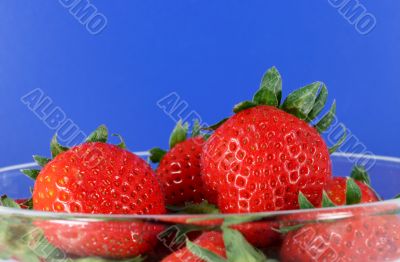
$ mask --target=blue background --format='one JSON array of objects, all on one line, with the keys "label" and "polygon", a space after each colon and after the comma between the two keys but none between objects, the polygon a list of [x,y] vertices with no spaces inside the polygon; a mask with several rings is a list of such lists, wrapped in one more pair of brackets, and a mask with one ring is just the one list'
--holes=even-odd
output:
[{"label": "blue background", "polygon": [[370,12],[377,17],[377,27],[367,36],[360,35],[327,1],[268,1],[264,0],[244,1],[234,0],[172,1],[91,1],[108,18],[108,25],[100,35],[92,35],[57,1],[8,1],[0,1],[0,167],[29,161],[33,153],[48,155],[49,140],[54,133],[19,100],[23,95],[36,88],[41,88],[83,131],[87,132],[104,122],[112,131],[123,134],[131,150],[143,150],[156,146],[167,146],[169,134],[175,123],[156,105],[157,100],[174,91],[208,122],[214,122],[229,114],[234,103],[250,98],[258,87],[261,76],[268,67],[276,65],[284,77],[284,95],[298,87],[316,80],[324,80],[330,91],[330,99],[337,98],[339,118],[373,153],[400,156],[398,138],[400,131],[400,119],[398,115],[400,76],[400,2],[396,0],[376,1],[362,1]]}]

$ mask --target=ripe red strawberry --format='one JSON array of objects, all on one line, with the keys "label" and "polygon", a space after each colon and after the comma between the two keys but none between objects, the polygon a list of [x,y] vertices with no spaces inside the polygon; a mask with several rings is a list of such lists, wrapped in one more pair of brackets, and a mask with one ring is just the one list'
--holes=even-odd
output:
[{"label": "ripe red strawberry", "polygon": [[196,124],[191,138],[187,138],[188,125],[183,125],[179,121],[171,135],[170,142],[170,149],[167,153],[161,149],[157,148],[150,150],[151,155],[150,158],[154,163],[159,163],[156,173],[160,181],[164,191],[166,205],[171,206],[183,206],[188,202],[199,203],[204,199],[200,165],[200,159],[205,139],[199,134],[199,126]]},{"label": "ripe red strawberry", "polygon": [[[149,165],[142,159],[124,149],[124,142],[117,146],[106,143],[108,135],[107,129],[102,126],[89,136],[86,142],[70,149],[63,147],[58,144],[56,137],[52,140],[51,149],[54,159],[51,160],[36,156],[35,160],[44,168],[40,170],[23,170],[24,173],[36,179],[33,192],[33,209],[42,211],[101,214],[165,214],[164,200],[161,188],[155,175]],[[122,258],[136,256],[150,250],[156,241],[157,230],[152,230],[151,224],[137,223],[116,223],[110,222],[75,224],[62,223],[55,226],[53,222],[44,223],[40,224],[50,242],[57,247],[78,256],[101,256],[113,258]],[[66,235],[75,236],[74,241],[70,241],[58,232],[62,232]],[[136,234],[142,237],[144,231],[144,241],[140,242],[133,238]]]},{"label": "ripe red strawberry", "polygon": [[[325,184],[324,189],[327,195],[330,199],[335,205],[346,205],[346,183],[348,180],[348,178],[342,177],[336,177],[331,179]],[[367,203],[372,202],[379,201],[379,199],[375,192],[366,184],[362,182],[358,181],[353,181],[358,185],[361,195],[359,203]]]},{"label": "ripe red strawberry", "polygon": [[[330,207],[375,202],[380,200],[380,198],[370,185],[370,179],[365,169],[361,166],[354,166],[351,177],[335,177],[328,180],[324,185],[322,197],[317,207]],[[300,191],[298,199],[301,209],[314,208],[314,206],[304,194]]]},{"label": "ripe red strawberry", "polygon": [[314,83],[290,94],[282,105],[280,105],[281,93],[281,79],[277,70],[273,68],[268,71],[264,77],[259,90],[251,101],[242,102],[234,108],[235,115],[217,126],[215,133],[211,135],[204,147],[202,158],[202,173],[205,186],[208,191],[206,196],[210,202],[217,202],[222,213],[260,212],[264,211],[294,209],[299,207],[297,198],[300,191],[304,193],[312,203],[317,203],[321,199],[323,185],[331,176],[331,163],[329,155],[330,151],[334,151],[338,145],[329,150],[319,132],[326,130],[332,121],[335,113],[335,102],[330,110],[315,126],[311,126],[308,122],[314,119],[323,109],[327,96],[327,88],[319,82]]},{"label": "ripe red strawberry", "polygon": [[[310,213],[293,215],[288,217],[288,221],[296,221],[300,224],[298,230],[290,231],[286,236],[281,251],[281,261],[385,261],[400,258],[400,221],[397,216],[391,214],[397,207],[389,205],[383,206],[373,206],[367,207],[359,206],[343,209],[342,208],[322,210]],[[370,181],[368,175],[363,167],[356,166],[352,172],[352,176],[348,178],[338,177],[329,180],[325,185],[320,207],[328,207],[349,205],[379,201],[379,197],[369,185]],[[299,203],[302,208],[313,208],[312,204],[300,192]],[[351,213],[353,217],[340,220],[341,215]],[[331,220],[338,215],[337,220]],[[301,220],[308,222],[302,224]]]},{"label": "ripe red strawberry", "polygon": [[[210,251],[222,257],[226,258],[226,253],[223,238],[221,232],[210,231],[212,232],[205,232],[193,242],[201,247]],[[204,261],[194,254],[186,247],[173,253],[162,260],[162,262],[191,262]]]},{"label": "ripe red strawberry", "polygon": [[313,224],[306,225],[298,230],[290,232],[285,239],[281,251],[281,261],[286,262],[295,262],[310,261],[314,262],[323,261],[397,261],[400,257],[400,224],[399,218],[395,215],[370,215],[372,216],[357,217],[343,220],[322,222]]},{"label": "ripe red strawberry", "polygon": [[42,229],[46,238],[51,244],[60,249],[66,254],[77,255],[83,257],[99,257],[112,259],[133,258],[148,253],[156,246],[158,241],[156,237],[164,228],[160,225],[144,222],[118,222],[114,221],[106,222],[73,222],[65,223],[57,221],[41,221],[34,224]]}]

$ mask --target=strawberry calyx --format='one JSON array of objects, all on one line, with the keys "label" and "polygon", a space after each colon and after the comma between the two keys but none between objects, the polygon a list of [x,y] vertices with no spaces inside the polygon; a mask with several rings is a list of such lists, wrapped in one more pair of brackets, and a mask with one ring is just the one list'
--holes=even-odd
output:
[{"label": "strawberry calyx", "polygon": [[[176,146],[176,145],[185,141],[188,139],[189,131],[189,124],[188,122],[184,122],[184,124],[182,120],[179,120],[173,130],[170,136],[169,140],[169,144],[170,150]],[[161,148],[157,147],[156,147],[149,150],[150,156],[149,155],[149,160],[153,163],[159,163],[167,152],[167,151]],[[195,120],[193,126],[192,131],[190,135],[191,138],[196,138],[194,137],[202,136],[207,139],[207,135],[201,133],[202,128],[201,127],[198,120]]]},{"label": "strawberry calyx", "polygon": [[[261,105],[265,105],[275,107],[295,116],[300,119],[309,123],[314,121],[321,113],[325,107],[327,101],[328,93],[327,86],[323,83],[318,81],[303,87],[289,94],[281,105],[282,93],[282,79],[280,74],[276,67],[272,67],[264,74],[259,88],[254,95],[252,100],[241,102],[235,105],[233,109],[233,113],[238,113],[247,109]],[[314,127],[321,133],[325,132],[331,125],[335,119],[336,109],[336,102],[334,101],[326,114],[321,117],[319,121],[314,124]],[[337,143],[330,148],[330,153],[335,152],[346,139],[346,129],[342,124],[343,134]],[[206,130],[215,130],[230,118],[226,118],[216,124],[208,127]]]}]

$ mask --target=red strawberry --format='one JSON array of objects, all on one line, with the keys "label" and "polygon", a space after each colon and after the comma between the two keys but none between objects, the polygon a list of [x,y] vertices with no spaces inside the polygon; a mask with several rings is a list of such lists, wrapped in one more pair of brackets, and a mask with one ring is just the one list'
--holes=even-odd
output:
[{"label": "red strawberry", "polygon": [[[375,202],[380,200],[380,198],[374,190],[370,186],[370,179],[364,167],[358,166],[354,166],[351,177],[336,177],[328,180],[324,185],[322,197],[317,207],[330,207]],[[313,204],[307,198],[302,192],[300,192],[298,198],[300,204],[300,208],[305,209],[310,208],[314,208]]]},{"label": "red strawberry", "polygon": [[[195,240],[194,243],[201,247],[210,251],[222,257],[226,258],[226,254],[223,238],[221,233],[212,231],[203,233],[200,237]],[[185,247],[173,253],[162,260],[162,262],[189,262],[204,261],[194,254],[187,248]]]},{"label": "red strawberry", "polygon": [[296,231],[290,232],[285,239],[281,251],[281,261],[286,262],[294,262],[311,261],[313,262],[322,261],[397,261],[400,257],[400,221],[396,215],[373,215],[369,216],[359,217],[342,220],[316,223],[307,225]]},{"label": "red strawberry", "polygon": [[300,191],[306,195],[312,203],[317,203],[321,198],[323,185],[331,176],[331,163],[328,149],[323,139],[319,133],[327,129],[332,121],[335,113],[335,103],[327,114],[313,127],[307,121],[313,120],[323,109],[327,96],[326,86],[318,82],[314,83],[290,94],[284,103],[280,106],[281,90],[281,79],[277,70],[273,67],[264,76],[261,87],[252,100],[238,104],[234,110],[236,114],[220,125],[207,141],[204,147],[202,159],[202,173],[205,186],[209,191],[206,196],[210,202],[215,202],[218,198],[218,205],[222,213],[233,213],[256,212],[275,210],[295,209],[299,207],[297,197]]},{"label": "red strawberry", "polygon": [[51,244],[60,249],[67,254],[88,257],[96,256],[104,258],[116,259],[125,258],[133,258],[149,252],[155,247],[158,241],[156,236],[163,230],[163,226],[145,222],[118,222],[114,221],[106,222],[80,222],[50,221],[43,221],[34,223],[43,230],[45,236]]},{"label": "red strawberry", "polygon": [[200,159],[204,142],[205,142],[204,138],[199,133],[199,126],[196,124],[192,137],[187,139],[187,125],[182,126],[182,122],[178,122],[170,138],[170,149],[167,153],[161,149],[157,148],[150,150],[152,162],[160,163],[156,171],[158,177],[164,190],[166,205],[171,206],[182,206],[190,202],[195,203],[199,203],[204,199],[203,192],[202,180],[200,172]]},{"label": "red strawberry", "polygon": [[[316,206],[315,206],[300,192],[298,197],[298,201],[301,209],[312,209],[315,207],[321,207],[323,208],[339,206],[350,205],[365,203],[375,202],[380,200],[379,196],[376,193],[369,185],[369,178],[364,168],[357,166],[352,170],[352,177],[336,177],[328,180],[324,186],[322,197]],[[281,225],[282,228],[290,227],[296,224],[302,223],[305,221],[314,221],[321,217],[325,217],[331,215],[334,213],[349,212],[348,208],[343,209],[339,208],[333,210],[318,210],[318,212],[312,212],[298,213],[286,216],[281,219],[283,223]],[[360,213],[359,209],[351,209],[352,212],[356,213]],[[359,176],[361,171],[362,173],[362,177]]]},{"label": "red strawberry", "polygon": [[[336,205],[346,205],[346,184],[349,178],[341,177],[335,177],[327,182],[324,187],[325,192],[332,202]],[[366,184],[359,181],[354,181],[358,186],[361,194],[361,198],[358,203],[367,203],[372,202],[379,201],[379,199],[375,192]]]},{"label": "red strawberry", "polygon": [[[397,216],[390,215],[397,207],[389,205],[383,206],[372,206],[368,207],[358,206],[347,208],[330,209],[289,216],[286,220],[300,223],[298,230],[289,232],[286,236],[281,251],[281,261],[385,261],[400,258],[400,221]],[[353,170],[351,178],[338,177],[330,180],[325,184],[321,206],[326,207],[349,205],[379,201],[379,197],[369,185],[369,178],[364,168],[356,166]],[[302,208],[312,208],[312,204],[300,192],[299,203]],[[353,216],[340,221],[341,217]],[[305,225],[300,220],[307,221]]]},{"label": "red strawberry", "polygon": [[230,227],[237,230],[243,234],[243,235],[250,244],[258,248],[267,248],[280,242],[280,237],[279,233],[273,230],[273,229],[278,227],[277,223],[268,222],[264,221],[255,221],[257,222],[252,222],[240,224]]},{"label": "red strawberry", "polygon": [[[106,143],[108,135],[106,127],[102,126],[90,135],[85,143],[69,149],[58,144],[55,136],[51,145],[53,160],[38,157],[34,158],[40,165],[44,166],[41,171],[33,170],[24,170],[23,172],[33,177],[37,176],[33,192],[33,206],[35,210],[56,212],[106,214],[162,214],[166,212],[161,188],[155,175],[149,165],[139,157],[125,150],[124,144],[117,146]],[[116,258],[122,258],[134,256],[149,251],[156,242],[156,236],[159,230],[153,230],[153,225],[142,223],[119,223],[109,222],[76,224],[48,222],[40,224],[50,242],[57,247],[78,256],[100,256]],[[69,241],[62,235],[76,236],[74,241]],[[144,242],[139,242],[134,238],[135,234],[144,238]]]}]

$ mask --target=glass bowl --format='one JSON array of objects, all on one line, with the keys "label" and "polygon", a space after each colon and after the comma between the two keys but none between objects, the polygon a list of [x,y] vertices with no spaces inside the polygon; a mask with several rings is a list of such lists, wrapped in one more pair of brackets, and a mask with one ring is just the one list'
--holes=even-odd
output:
[{"label": "glass bowl", "polygon": [[[269,258],[278,261],[397,261],[400,257],[400,220],[398,216],[400,201],[392,198],[400,192],[400,158],[339,153],[332,156],[334,176],[348,176],[354,164],[362,164],[366,166],[371,177],[372,185],[385,201],[369,204],[319,209],[271,212],[247,214],[207,215],[98,215],[37,212],[29,210],[0,207],[0,261],[86,261],[115,261],[123,258],[129,261],[140,261],[139,257],[145,261],[161,261],[171,253],[185,246],[185,239],[195,240],[201,233],[212,235],[206,242],[211,243],[221,237],[220,231],[233,230],[246,239]],[[13,199],[22,199],[30,197],[30,192],[33,182],[20,173],[19,169],[36,167],[34,163],[0,168],[0,194],[6,194]],[[185,250],[177,260],[164,261],[202,261],[199,257],[193,258],[192,252]]]}]

